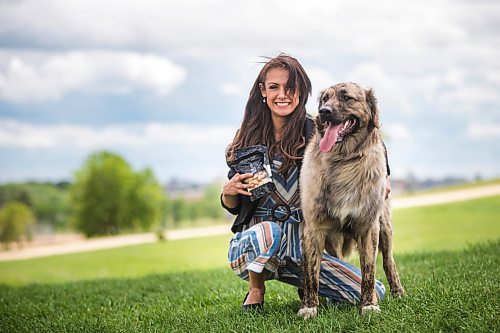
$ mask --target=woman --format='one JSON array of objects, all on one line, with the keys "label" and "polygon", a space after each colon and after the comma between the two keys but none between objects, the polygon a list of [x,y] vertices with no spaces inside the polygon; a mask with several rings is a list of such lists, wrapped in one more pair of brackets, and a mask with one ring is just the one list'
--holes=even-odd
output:
[{"label": "woman", "polygon": [[[295,58],[282,54],[266,62],[259,74],[250,92],[241,127],[226,152],[226,157],[229,161],[234,159],[236,149],[259,144],[267,146],[270,157],[273,181],[277,189],[273,194],[251,203],[248,189],[254,186],[243,182],[253,174],[239,174],[229,171],[229,181],[224,185],[221,197],[222,206],[236,216],[232,229],[235,234],[231,240],[228,256],[233,271],[239,276],[249,282],[249,290],[243,301],[242,307],[246,309],[263,308],[266,280],[275,279],[301,288],[300,266],[301,254],[301,241],[303,228],[298,180],[302,159],[306,143],[314,128],[314,122],[306,113],[305,105],[311,92],[311,83],[303,68]],[[333,301],[356,303],[360,299],[361,270],[324,253],[321,266],[319,294]],[[379,299],[383,298],[385,288],[378,280],[376,289]]]}]

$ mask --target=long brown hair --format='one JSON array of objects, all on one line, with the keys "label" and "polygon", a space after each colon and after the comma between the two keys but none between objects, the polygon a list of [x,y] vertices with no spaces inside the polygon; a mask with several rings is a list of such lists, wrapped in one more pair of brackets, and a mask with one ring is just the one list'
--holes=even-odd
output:
[{"label": "long brown hair", "polygon": [[[294,58],[283,53],[273,58],[268,58],[253,85],[246,105],[242,123],[227,151],[227,157],[229,160],[234,159],[234,153],[235,149],[251,146],[252,145],[263,144],[267,146],[269,150],[269,157],[272,160],[276,154],[281,154],[283,158],[283,162],[279,172],[286,174],[295,160],[303,158],[299,156],[298,151],[305,146],[305,139],[303,134],[303,130],[306,117],[306,111],[305,106],[312,89],[310,80],[300,63]],[[288,90],[287,93],[294,94],[297,89],[299,93],[299,103],[296,108],[286,119],[281,140],[277,142],[275,140],[271,111],[266,103],[263,102],[263,98],[261,94],[260,85],[264,84],[267,73],[271,68],[282,68],[288,71],[289,77],[286,86]]]}]

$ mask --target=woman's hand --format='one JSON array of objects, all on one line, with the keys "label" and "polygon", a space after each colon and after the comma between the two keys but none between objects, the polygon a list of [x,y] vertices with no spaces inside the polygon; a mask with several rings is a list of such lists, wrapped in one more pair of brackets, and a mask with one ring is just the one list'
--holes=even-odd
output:
[{"label": "woman's hand", "polygon": [[235,208],[238,204],[238,199],[237,195],[240,194],[248,196],[252,194],[245,189],[251,188],[255,186],[254,184],[249,184],[243,183],[244,180],[253,177],[253,173],[240,174],[236,173],[223,187],[223,193],[222,197],[223,205],[229,208]]},{"label": "woman's hand", "polygon": [[241,174],[237,173],[223,186],[223,196],[235,196],[239,194],[250,196],[252,194],[245,189],[254,187],[256,185],[243,183],[244,180],[253,177],[252,173]]}]

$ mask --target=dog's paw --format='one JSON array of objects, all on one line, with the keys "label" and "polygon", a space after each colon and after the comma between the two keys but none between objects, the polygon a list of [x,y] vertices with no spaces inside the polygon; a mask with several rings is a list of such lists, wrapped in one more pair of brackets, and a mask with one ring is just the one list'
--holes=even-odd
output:
[{"label": "dog's paw", "polygon": [[403,297],[405,293],[404,289],[401,288],[401,289],[396,290],[392,291],[391,289],[391,293],[392,297],[397,298],[401,298]]},{"label": "dog's paw", "polygon": [[361,308],[361,314],[364,315],[372,314],[376,313],[380,313],[381,311],[379,306],[377,305],[366,305]]},{"label": "dog's paw", "polygon": [[312,308],[307,307],[303,307],[298,311],[297,315],[304,318],[304,320],[315,317],[317,315],[317,311],[318,311],[317,307],[310,307]]}]

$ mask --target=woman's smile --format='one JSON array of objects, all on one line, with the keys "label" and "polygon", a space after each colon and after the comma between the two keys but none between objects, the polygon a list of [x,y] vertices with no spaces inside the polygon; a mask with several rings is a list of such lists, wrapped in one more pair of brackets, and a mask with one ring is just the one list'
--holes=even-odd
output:
[{"label": "woman's smile", "polygon": [[285,107],[291,104],[290,102],[276,102],[275,104],[280,107]]}]

